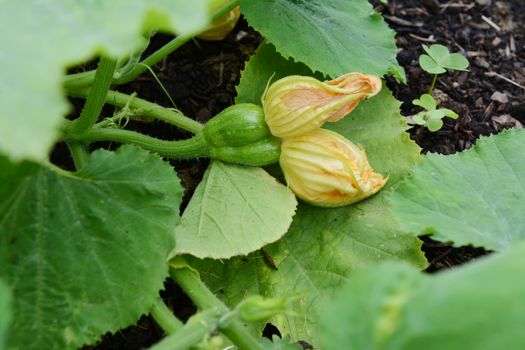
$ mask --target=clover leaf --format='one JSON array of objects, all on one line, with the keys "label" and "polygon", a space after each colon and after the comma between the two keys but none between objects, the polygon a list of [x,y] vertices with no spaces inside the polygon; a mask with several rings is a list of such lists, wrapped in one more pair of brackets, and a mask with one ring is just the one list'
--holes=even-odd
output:
[{"label": "clover leaf", "polygon": [[435,99],[429,94],[423,94],[420,98],[412,101],[413,104],[422,107],[426,110],[420,112],[413,116],[413,120],[415,124],[425,126],[432,132],[439,130],[443,125],[442,119],[445,117],[449,117],[453,119],[458,119],[458,114],[453,111],[449,109],[445,108],[436,109],[437,103]]},{"label": "clover leaf", "polygon": [[462,55],[458,53],[450,53],[447,47],[437,44],[429,46],[423,44],[423,48],[427,55],[423,54],[419,57],[419,63],[422,69],[431,74],[440,74],[445,73],[447,69],[454,70],[463,71],[467,69],[469,65],[468,60]]}]

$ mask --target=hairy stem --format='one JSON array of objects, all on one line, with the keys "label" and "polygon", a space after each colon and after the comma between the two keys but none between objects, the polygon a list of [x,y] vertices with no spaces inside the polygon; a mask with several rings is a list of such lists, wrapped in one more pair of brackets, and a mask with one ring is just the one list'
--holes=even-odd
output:
[{"label": "hairy stem", "polygon": [[[204,126],[198,122],[187,117],[181,111],[166,108],[154,103],[122,93],[114,91],[108,91],[105,99],[105,103],[121,108],[126,107],[139,110],[143,116],[161,120],[184,129],[193,133],[197,133],[201,131]],[[89,95],[90,89],[86,89],[71,90],[67,91],[69,96],[85,98]]]},{"label": "hairy stem", "polygon": [[[188,268],[170,268],[170,275],[192,300],[199,309],[215,309],[223,315],[230,313],[229,309],[213,294],[201,280],[197,274]],[[219,323],[219,330],[231,340],[236,345],[242,350],[262,350],[264,349],[257,339],[250,334],[240,321],[234,320]]]},{"label": "hairy stem", "polygon": [[177,141],[167,141],[148,136],[134,131],[106,128],[94,128],[89,131],[81,135],[69,135],[65,136],[77,141],[87,142],[106,141],[110,141],[137,145],[147,150],[157,153],[162,156],[177,159],[187,159],[203,157],[209,157],[209,148],[203,134],[198,134],[190,139]]},{"label": "hairy stem", "polygon": [[96,123],[106,99],[113,77],[117,61],[108,57],[102,56],[99,63],[95,76],[92,89],[88,93],[86,102],[79,118],[70,125],[72,133],[81,134],[87,131]]},{"label": "hairy stem", "polygon": [[167,334],[171,334],[181,329],[184,325],[168,308],[161,298],[159,298],[152,308],[150,313],[157,323]]},{"label": "hairy stem", "polygon": [[75,167],[79,171],[86,163],[89,155],[87,149],[86,145],[82,143],[74,141],[71,141],[66,143],[70,152],[72,156]]}]

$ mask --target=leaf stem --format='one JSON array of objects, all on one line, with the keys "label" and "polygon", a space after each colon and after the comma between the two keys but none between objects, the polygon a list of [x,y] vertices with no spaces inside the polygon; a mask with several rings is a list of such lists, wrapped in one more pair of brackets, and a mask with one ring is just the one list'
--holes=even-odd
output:
[{"label": "leaf stem", "polygon": [[216,310],[209,309],[200,312],[191,317],[187,323],[181,328],[150,348],[150,350],[185,350],[189,349],[193,346],[198,344],[217,329],[220,317]]},{"label": "leaf stem", "polygon": [[150,313],[160,327],[168,334],[172,334],[181,329],[184,325],[168,308],[162,299],[160,297],[157,301],[153,306]]},{"label": "leaf stem", "polygon": [[[213,309],[217,310],[224,316],[231,312],[208,288],[201,280],[198,274],[186,267],[180,268],[172,268],[170,270],[170,275],[192,300],[199,309]],[[263,350],[262,345],[247,331],[245,326],[237,320],[231,319],[225,322],[220,322],[219,327],[220,331],[225,335],[236,345],[242,350]]]},{"label": "leaf stem", "polygon": [[102,55],[94,79],[93,86],[90,90],[85,104],[79,118],[74,121],[70,126],[73,133],[82,134],[91,128],[96,122],[99,116],[103,106],[113,78],[113,74],[116,68],[117,60],[103,56]]},{"label": "leaf stem", "polygon": [[210,157],[210,151],[206,141],[202,134],[198,134],[190,139],[175,141],[160,140],[134,131],[106,128],[94,128],[89,131],[81,135],[69,135],[65,136],[77,141],[87,142],[106,141],[112,141],[122,143],[135,144],[147,150],[157,153],[162,156],[177,159],[186,159],[204,157]]},{"label": "leaf stem", "polygon": [[[200,123],[187,117],[181,111],[166,108],[154,103],[122,93],[114,91],[108,91],[105,100],[106,103],[117,107],[123,108],[127,106],[134,109],[139,109],[142,115],[152,118],[155,118],[177,126],[193,133],[197,133],[201,131],[204,126]],[[67,91],[69,96],[85,98],[89,95],[91,89],[85,88],[84,89],[72,90]]]},{"label": "leaf stem", "polygon": [[431,95],[434,88],[436,84],[437,80],[438,74],[434,74],[434,76],[429,90],[428,93],[429,94]]},{"label": "leaf stem", "polygon": [[80,142],[72,141],[68,142],[66,142],[67,145],[73,159],[73,160],[76,170],[80,170],[86,163],[88,159],[89,154],[88,153],[86,145]]}]

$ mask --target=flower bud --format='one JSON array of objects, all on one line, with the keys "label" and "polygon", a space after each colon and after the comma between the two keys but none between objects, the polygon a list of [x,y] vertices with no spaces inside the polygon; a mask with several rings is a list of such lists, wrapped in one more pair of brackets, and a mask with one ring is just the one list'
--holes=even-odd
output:
[{"label": "flower bud", "polygon": [[300,76],[289,76],[275,82],[268,87],[262,97],[262,103],[266,121],[273,135],[282,138],[294,137],[319,128],[326,122],[336,122],[351,112],[362,99],[376,95],[381,89],[381,80],[375,76],[358,73],[348,73],[334,80],[322,82],[312,77]]},{"label": "flower bud", "polygon": [[[239,6],[237,6],[220,18],[216,20],[203,32],[196,37],[203,40],[214,41],[219,41],[224,39],[233,29],[237,23],[240,17],[240,13]],[[210,3],[210,12],[215,12],[232,1],[230,0],[215,0]]]},{"label": "flower bud", "polygon": [[245,322],[251,322],[264,321],[278,314],[286,314],[290,309],[288,305],[292,299],[283,297],[275,298],[265,298],[259,295],[253,295],[240,303],[237,307],[238,314],[241,320]]},{"label": "flower bud", "polygon": [[318,129],[300,136],[284,140],[281,146],[280,164],[288,185],[298,198],[313,205],[325,207],[336,207],[351,204],[366,198],[376,193],[383,187],[387,180],[373,170],[368,162],[365,151],[337,133],[323,129]]}]

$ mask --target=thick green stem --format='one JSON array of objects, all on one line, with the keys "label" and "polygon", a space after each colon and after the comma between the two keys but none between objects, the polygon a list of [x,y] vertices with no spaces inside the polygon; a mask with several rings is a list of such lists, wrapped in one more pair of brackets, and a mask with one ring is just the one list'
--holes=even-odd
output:
[{"label": "thick green stem", "polygon": [[438,75],[436,73],[434,76],[428,93],[431,94],[432,94],[432,92],[436,84]]},{"label": "thick green stem", "polygon": [[[108,104],[116,106],[121,108],[127,106],[130,108],[140,110],[141,114],[146,117],[155,118],[177,126],[193,133],[197,133],[201,131],[204,126],[198,122],[187,117],[179,111],[163,107],[151,102],[122,93],[114,91],[108,91],[105,101]],[[85,98],[90,93],[90,89],[79,89],[66,92],[71,96]]]},{"label": "thick green stem", "polygon": [[162,299],[159,298],[152,308],[150,313],[157,323],[167,334],[171,334],[181,329],[184,325],[168,308]]},{"label": "thick green stem", "polygon": [[[224,316],[230,312],[226,305],[221,302],[207,287],[201,280],[197,274],[188,268],[170,268],[170,275],[176,282],[192,300],[199,309],[213,309],[218,311]],[[236,345],[242,350],[262,350],[264,349],[254,336],[252,336],[240,322],[236,320],[229,320],[219,324],[220,331],[225,335]]]},{"label": "thick green stem", "polygon": [[89,154],[88,153],[86,145],[82,143],[74,141],[71,141],[66,143],[69,149],[73,159],[74,164],[76,169],[79,170],[85,165],[88,159]]},{"label": "thick green stem", "polygon": [[219,323],[220,315],[214,309],[210,309],[198,313],[195,315],[179,330],[165,338],[161,341],[150,348],[150,350],[186,350],[198,344],[205,339],[217,329]]},{"label": "thick green stem", "polygon": [[137,145],[143,148],[157,153],[162,156],[177,159],[187,159],[203,157],[209,157],[209,148],[203,135],[199,134],[189,139],[177,141],[170,141],[160,140],[134,131],[106,128],[94,128],[89,131],[81,135],[76,135],[72,134],[65,136],[76,141],[88,142],[105,141],[110,141]]},{"label": "thick green stem", "polygon": [[104,105],[113,77],[117,61],[108,57],[102,56],[94,78],[93,86],[90,90],[85,104],[79,118],[74,121],[71,125],[71,132],[78,134],[82,134],[91,128],[96,122]]},{"label": "thick green stem", "polygon": [[[182,35],[180,35],[173,39],[141,62],[133,67],[132,69],[113,81],[113,84],[123,84],[133,80],[141,74],[148,68],[145,67],[151,67],[195,36],[199,34],[199,32],[195,32]],[[84,72],[67,75],[64,79],[64,86],[66,90],[88,87],[93,81],[95,77],[95,72],[93,71]],[[239,0],[235,0],[212,14],[211,20],[214,21],[220,18],[230,11],[239,4]]]}]

